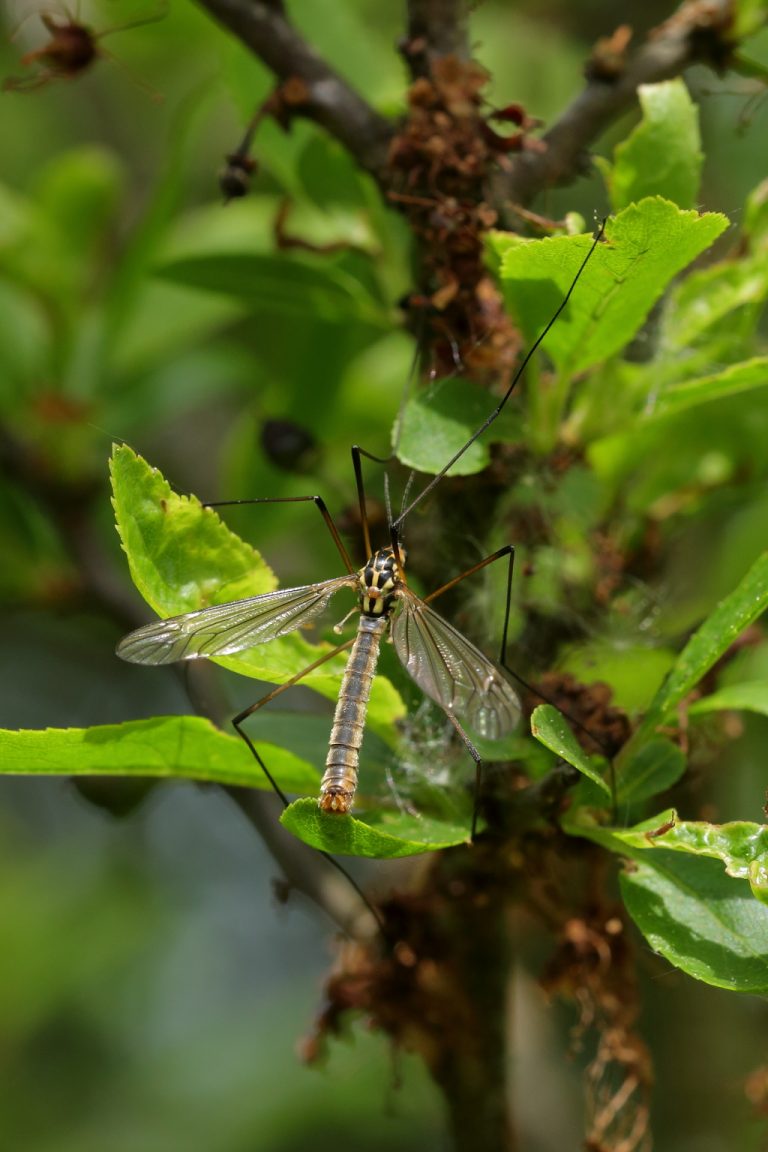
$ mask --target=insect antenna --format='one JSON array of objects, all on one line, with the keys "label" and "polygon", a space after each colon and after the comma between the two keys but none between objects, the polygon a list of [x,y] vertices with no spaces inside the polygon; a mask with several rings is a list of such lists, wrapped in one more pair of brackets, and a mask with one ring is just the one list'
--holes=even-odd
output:
[{"label": "insect antenna", "polygon": [[603,219],[589,249],[559,306],[526,354],[507,390],[500,401],[489,415],[470,436],[463,445],[405,508],[394,523],[393,528],[397,531],[411,511],[429,495],[453,466],[500,415],[530,361],[566,307],[579,280],[594,252],[604,235],[606,219]]}]

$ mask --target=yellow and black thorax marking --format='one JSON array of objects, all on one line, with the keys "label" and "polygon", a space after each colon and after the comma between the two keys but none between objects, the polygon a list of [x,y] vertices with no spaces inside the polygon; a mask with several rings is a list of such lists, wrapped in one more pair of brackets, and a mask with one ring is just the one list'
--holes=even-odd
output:
[{"label": "yellow and black thorax marking", "polygon": [[360,588],[360,605],[363,615],[376,618],[387,616],[393,607],[399,588],[406,584],[403,570],[404,554],[400,549],[399,561],[392,546],[388,546],[376,552],[358,573]]}]

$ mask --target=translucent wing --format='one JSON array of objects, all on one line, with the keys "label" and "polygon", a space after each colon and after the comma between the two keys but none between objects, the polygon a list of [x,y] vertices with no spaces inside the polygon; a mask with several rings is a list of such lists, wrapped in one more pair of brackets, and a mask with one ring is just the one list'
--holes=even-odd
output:
[{"label": "translucent wing", "polygon": [[495,666],[465,637],[409,591],[403,588],[400,598],[401,607],[391,622],[391,635],[398,657],[422,691],[449,713],[454,714],[480,735],[492,739],[500,737],[515,727],[520,715],[520,703],[513,689]]},{"label": "translucent wing", "polygon": [[129,634],[118,644],[117,653],[121,658],[134,663],[157,665],[193,658],[229,655],[272,640],[296,629],[322,612],[335,592],[346,586],[353,587],[357,585],[357,576],[344,576],[332,580],[296,588],[283,589],[253,597],[210,607],[152,623]]}]

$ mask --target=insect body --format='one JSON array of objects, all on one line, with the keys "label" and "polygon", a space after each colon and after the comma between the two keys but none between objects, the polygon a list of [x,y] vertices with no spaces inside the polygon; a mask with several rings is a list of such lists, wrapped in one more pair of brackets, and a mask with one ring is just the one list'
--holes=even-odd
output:
[{"label": "insect body", "polygon": [[[42,46],[25,54],[20,62],[23,67],[33,69],[28,74],[18,77],[7,77],[2,84],[3,91],[29,92],[45,86],[56,80],[75,78],[88,71],[99,58],[109,55],[100,45],[100,41],[107,36],[155,22],[165,17],[166,9],[164,5],[157,13],[125,23],[117,27],[98,32],[73,17],[46,12],[39,13],[40,20],[50,37]],[[149,90],[153,98],[157,98],[157,94]]]},{"label": "insect body", "polygon": [[[513,548],[505,546],[421,600],[410,591],[405,580],[401,530],[407,515],[431,493],[450,469],[497,418],[511,395],[523,370],[567,304],[579,278],[604,233],[602,224],[563,301],[530,349],[499,403],[457,452],[390,523],[391,546],[372,552],[360,460],[362,449],[352,448],[365,548],[371,559],[357,572],[320,497],[277,497],[277,502],[313,500],[324,519],[347,570],[347,575],[312,585],[280,590],[195,611],[145,626],[123,638],[116,652],[127,661],[153,665],[200,657],[228,656],[294,631],[319,615],[335,593],[346,586],[357,591],[360,616],[357,635],[328,653],[234,718],[233,723],[280,797],[289,803],[241,725],[248,716],[340,651],[351,649],[337,702],[318,806],[327,813],[348,813],[353,805],[367,708],[382,639],[387,633],[403,666],[425,694],[442,707],[476,764],[478,785],[483,761],[462,724],[484,738],[496,739],[512,731],[520,715],[519,699],[503,675],[472,643],[428,606],[427,601],[494,561],[508,556],[507,607],[502,644],[505,652],[511,592]],[[471,829],[474,835],[477,815],[477,796]]]},{"label": "insect body", "polygon": [[[462,727],[462,720],[481,736],[495,739],[513,729],[521,713],[517,695],[499,671],[474,645],[407,588],[404,573],[404,553],[401,547],[389,546],[374,553],[362,569],[328,581],[297,588],[284,589],[154,622],[126,636],[117,647],[118,655],[131,662],[154,665],[201,657],[229,655],[292,632],[320,614],[337,591],[348,586],[357,592],[360,615],[356,637],[342,646],[351,648],[336,707],[325,770],[321,784],[319,806],[325,812],[347,814],[353,805],[368,701],[382,640],[388,633],[400,661],[425,694],[441,706],[472,752],[472,743]],[[250,708],[236,723],[252,712]]]}]

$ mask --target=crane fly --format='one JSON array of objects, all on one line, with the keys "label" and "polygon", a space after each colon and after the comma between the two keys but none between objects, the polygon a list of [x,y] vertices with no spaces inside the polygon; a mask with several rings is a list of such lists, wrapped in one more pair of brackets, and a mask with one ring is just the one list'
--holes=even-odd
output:
[{"label": "crane fly", "polygon": [[506,646],[514,549],[508,544],[422,599],[409,590],[405,575],[406,554],[401,539],[404,520],[501,412],[532,355],[562,311],[603,232],[602,226],[562,303],[531,349],[499,404],[461,448],[390,523],[390,544],[374,551],[371,544],[361,466],[362,448],[352,449],[365,550],[368,559],[362,568],[356,569],[320,496],[276,498],[276,502],[313,501],[320,510],[348,572],[344,575],[305,586],[283,589],[194,611],[146,625],[122,639],[116,653],[131,663],[158,665],[199,658],[229,656],[293,632],[321,615],[335,594],[345,588],[356,592],[359,615],[357,633],[235,717],[233,723],[285,804],[289,802],[241,725],[247,717],[339,652],[350,650],[337,700],[318,804],[323,813],[348,815],[354,803],[367,708],[382,641],[388,636],[403,667],[427,697],[440,705],[476,764],[476,794],[471,833],[475,834],[482,760],[463,724],[480,737],[496,740],[513,730],[522,711],[516,693],[499,669],[466,637],[431,608],[428,602],[494,561],[508,556],[507,600],[502,642],[502,661]]},{"label": "crane fly", "polygon": [[341,647],[350,650],[336,706],[324,774],[320,785],[319,806],[324,812],[346,814],[351,810],[355,794],[367,706],[382,641],[388,635],[402,664],[421,690],[444,710],[467,743],[462,720],[477,734],[493,740],[511,731],[521,715],[517,695],[498,669],[465,637],[408,588],[404,572],[405,556],[403,548],[390,545],[374,552],[364,566],[356,572],[311,585],[280,590],[154,622],[126,636],[116,650],[122,658],[135,663],[156,665],[194,658],[231,655],[295,631],[322,613],[336,593],[347,587],[357,593],[359,617],[356,636]]}]

